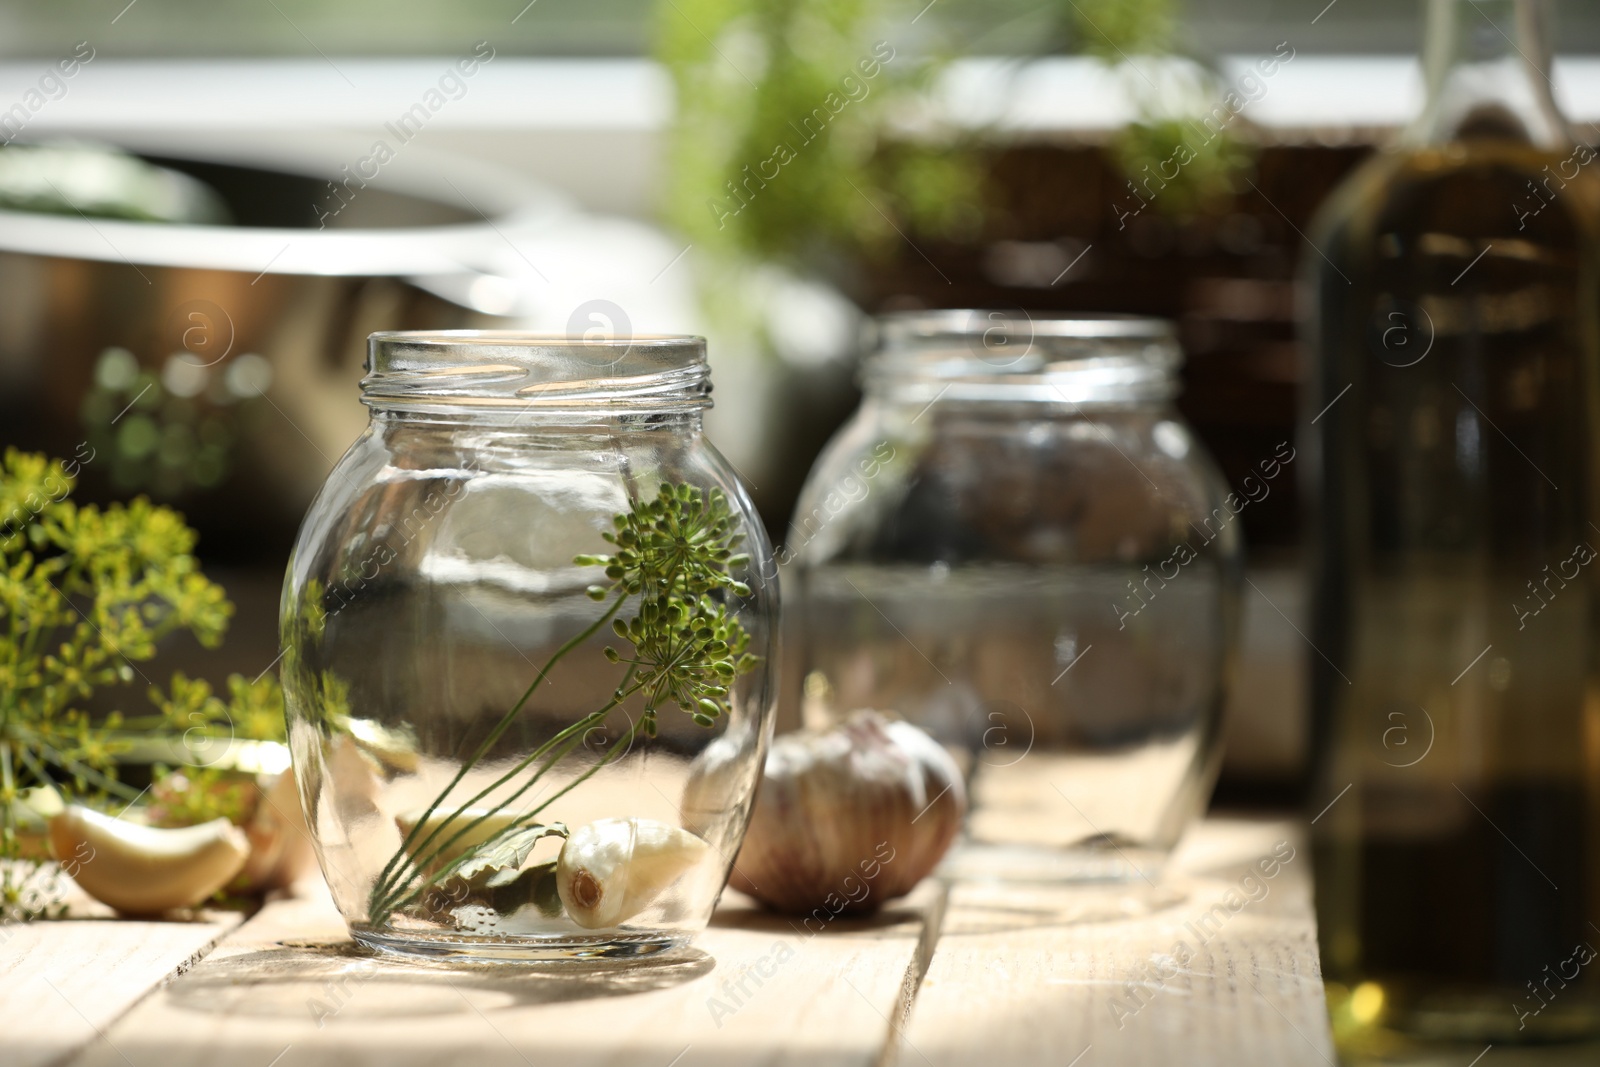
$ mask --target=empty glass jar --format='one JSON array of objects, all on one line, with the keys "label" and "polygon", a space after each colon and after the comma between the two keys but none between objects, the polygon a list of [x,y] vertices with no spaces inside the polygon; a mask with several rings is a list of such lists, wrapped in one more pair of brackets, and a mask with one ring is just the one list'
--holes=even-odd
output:
[{"label": "empty glass jar", "polygon": [[[1218,721],[1234,639],[1239,558],[1239,514],[1250,500],[1231,493],[1172,405],[1181,357],[1169,324],[1150,319],[939,311],[882,317],[864,372],[865,402],[819,457],[802,494],[779,564],[794,562],[802,593],[792,662],[800,668],[808,718],[868,707],[891,711],[923,727],[966,760],[974,802],[958,873],[1050,880],[1151,878],[1209,795],[1218,763]],[[1262,469],[1268,481],[1294,456],[1287,446]]]},{"label": "empty glass jar", "polygon": [[467,332],[373,335],[362,400],[372,409],[370,426],[335,467],[305,519],[291,560],[282,600],[283,673],[296,775],[325,876],[356,939],[380,949],[463,959],[631,958],[682,947],[707,921],[741,843],[770,727],[776,600],[769,547],[743,487],[700,430],[710,388],[703,339],[665,336],[601,341]]}]

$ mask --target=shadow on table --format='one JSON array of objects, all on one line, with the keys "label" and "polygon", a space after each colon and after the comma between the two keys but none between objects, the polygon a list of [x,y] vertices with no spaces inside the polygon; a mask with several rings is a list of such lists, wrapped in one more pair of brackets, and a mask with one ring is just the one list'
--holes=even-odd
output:
[{"label": "shadow on table", "polygon": [[919,924],[927,917],[921,908],[897,901],[874,913],[830,915],[825,908],[820,908],[812,915],[788,915],[766,910],[758,906],[718,908],[711,921],[711,927],[759,933],[770,933],[776,936],[796,935],[803,937],[822,932],[863,935],[881,934],[904,937],[907,924]]},{"label": "shadow on table", "polygon": [[[461,966],[441,963],[416,963],[379,957],[347,940],[322,943],[286,943],[284,947],[207,960],[204,966],[170,983],[167,993],[174,1006],[198,1012],[280,1018],[309,1017],[320,1026],[334,1016],[374,1019],[467,1014],[520,1006],[624,996],[681,985],[712,971],[716,961],[707,953],[690,948],[663,960],[643,959],[620,967],[613,961]],[[368,989],[382,989],[382,996],[363,996]]]},{"label": "shadow on table", "polygon": [[909,926],[919,926],[937,914],[941,937],[1136,921],[1173,911],[1196,899],[1199,888],[1193,878],[1181,877],[1150,883],[1133,882],[1065,884],[967,880],[929,880],[909,899],[893,902],[875,914],[830,916],[822,907],[808,916],[780,915],[757,906],[720,908],[712,918],[712,927],[805,938],[811,935],[906,937]]}]

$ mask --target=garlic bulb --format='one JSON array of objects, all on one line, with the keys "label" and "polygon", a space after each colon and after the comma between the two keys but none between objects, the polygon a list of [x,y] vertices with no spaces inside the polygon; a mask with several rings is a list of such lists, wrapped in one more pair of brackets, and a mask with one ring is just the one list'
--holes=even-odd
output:
[{"label": "garlic bulb", "polygon": [[729,883],[776,910],[799,914],[824,909],[831,915],[869,911],[908,892],[938,864],[959,831],[968,801],[959,768],[946,750],[918,727],[863,709],[829,730],[796,732],[773,740],[749,829]]},{"label": "garlic bulb", "polygon": [[568,916],[588,930],[615,927],[648,907],[664,890],[695,865],[709,852],[709,846],[693,833],[659,822],[635,817],[602,819],[575,829],[563,844],[557,864],[557,889]]},{"label": "garlic bulb", "polygon": [[66,808],[50,820],[51,849],[58,861],[83,890],[119,911],[131,914],[151,914],[200,904],[232,880],[243,867],[251,851],[247,835],[225,818],[181,829],[167,829],[133,824],[75,805]]}]

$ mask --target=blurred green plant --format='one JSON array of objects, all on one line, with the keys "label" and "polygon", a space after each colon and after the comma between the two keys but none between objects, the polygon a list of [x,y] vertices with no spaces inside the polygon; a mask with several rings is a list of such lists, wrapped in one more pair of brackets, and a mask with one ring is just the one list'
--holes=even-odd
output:
[{"label": "blurred green plant", "polygon": [[1113,157],[1131,182],[1158,175],[1160,194],[1153,202],[1170,216],[1189,219],[1232,193],[1239,174],[1253,161],[1254,153],[1231,129],[1208,130],[1184,111],[1193,111],[1200,102],[1222,94],[1218,80],[1207,71],[1200,81],[1175,95],[1158,87],[1159,71],[1146,71],[1139,62],[1174,53],[1178,0],[1052,0],[1075,50],[1128,73],[1126,83],[1140,116],[1118,133],[1111,147]]},{"label": "blurred green plant", "polygon": [[1154,55],[1170,51],[1175,27],[1175,0],[1055,0],[1055,5],[1070,27],[1077,51],[1113,63],[1127,59],[1131,55]]},{"label": "blurred green plant", "polygon": [[943,65],[943,57],[927,49],[914,54],[907,31],[917,13],[916,6],[883,0],[667,0],[658,6],[656,54],[669,71],[677,93],[677,119],[670,138],[666,219],[706,251],[725,260],[753,258],[814,270],[849,254],[872,253],[907,229],[942,238],[973,230],[979,218],[981,174],[967,143],[947,131],[919,129],[916,139],[894,136],[893,123],[917,116],[920,94]]},{"label": "blurred green plant", "polygon": [[[1188,220],[1233,194],[1238,177],[1256,157],[1250,145],[1224,129],[1213,135],[1189,119],[1146,117],[1120,130],[1113,147],[1114,157],[1129,181],[1137,184],[1153,173],[1162,183],[1160,194],[1151,202],[1172,217]],[[1176,177],[1166,178],[1168,166],[1176,169]]]},{"label": "blurred green plant", "polygon": [[34,918],[56,904],[54,881],[40,874],[48,862],[41,811],[29,801],[60,791],[79,801],[100,806],[137,801],[140,793],[117,779],[117,757],[141,741],[157,738],[191,750],[237,736],[282,737],[281,698],[275,680],[230,679],[227,702],[212,694],[209,684],[175,674],[169,694],[150,686],[156,713],[130,717],[117,712],[93,720],[83,705],[98,688],[130,684],[166,636],[186,630],[208,649],[221,643],[233,610],[222,589],[204,576],[193,553],[196,536],[177,513],[141,499],[102,508],[71,501],[74,478],[62,462],[8,448],[0,462],[0,733],[0,921]]},{"label": "blurred green plant", "polygon": [[[924,5],[890,0],[666,0],[658,6],[657,55],[672,75],[679,107],[670,142],[666,219],[725,264],[755,259],[824,272],[843,258],[869,256],[906,232],[956,239],[974,233],[982,219],[983,183],[979,159],[971,137],[934,126],[924,94],[949,61],[950,51],[933,47],[935,17],[918,26]],[[1222,94],[1219,80],[1202,68],[1190,85],[1157,87],[1161,66],[1148,61],[1175,51],[1177,0],[1049,0],[1051,31],[1040,38],[1041,51],[1070,50],[1093,56],[1123,73],[1140,115],[1110,145],[1111,154],[1131,181],[1160,172],[1158,207],[1176,217],[1189,217],[1229,194],[1252,153],[1230,129],[1212,136],[1195,121],[1203,101]]]}]

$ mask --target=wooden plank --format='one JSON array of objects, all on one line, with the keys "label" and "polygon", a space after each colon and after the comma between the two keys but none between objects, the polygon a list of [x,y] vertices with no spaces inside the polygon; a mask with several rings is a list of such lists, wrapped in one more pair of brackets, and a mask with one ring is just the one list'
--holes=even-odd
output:
[{"label": "wooden plank", "polygon": [[[469,1063],[476,1067],[625,1064],[688,1067],[704,1064],[872,1064],[882,1053],[908,970],[914,971],[926,904],[896,907],[871,920],[834,920],[818,935],[736,900],[727,901],[689,959],[680,963],[638,966],[613,975],[583,964],[550,967],[421,965],[368,958],[352,948],[325,892],[271,904],[226,940],[206,960],[138,1006],[73,1062],[88,1067],[185,1067],[223,1063],[254,1067],[350,1067]],[[929,885],[924,902],[939,891]]]},{"label": "wooden plank", "polygon": [[[9,1067],[40,1067],[61,1062],[100,1036],[114,1021],[167,979],[182,972],[243,919],[234,912],[203,912],[192,922],[160,922],[89,918],[72,918],[0,926],[0,1059]],[[75,907],[72,914],[106,914],[103,906]]]},{"label": "wooden plank", "polygon": [[1210,820],[1191,834],[1159,889],[1138,883],[1118,890],[959,885],[952,890],[934,956],[891,1056],[912,1067],[954,1064],[1127,1065],[1332,1065],[1334,1058],[1324,1004],[1310,900],[1310,857],[1293,823]]},{"label": "wooden plank", "polygon": [[[962,884],[948,892],[933,884],[876,920],[835,921],[816,935],[732,898],[686,960],[611,973],[580,965],[559,969],[419,965],[374,959],[353,950],[324,890],[277,902],[225,938],[207,958],[138,1003],[74,1056],[60,1058],[93,1033],[86,1023],[52,1055],[23,1063],[69,1062],[87,1067],[185,1067],[223,1062],[251,1067],[388,1067],[430,1064],[694,1067],[698,1064],[1072,1064],[1269,1064],[1332,1063],[1309,901],[1309,858],[1291,823],[1209,821],[1192,834],[1162,886],[1072,889]],[[6,997],[6,1034],[38,1035],[59,1027],[35,1007],[14,1010]],[[103,973],[102,944],[53,947],[51,958]],[[1254,863],[1271,856],[1269,877]]]}]

